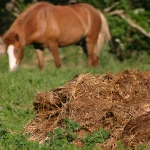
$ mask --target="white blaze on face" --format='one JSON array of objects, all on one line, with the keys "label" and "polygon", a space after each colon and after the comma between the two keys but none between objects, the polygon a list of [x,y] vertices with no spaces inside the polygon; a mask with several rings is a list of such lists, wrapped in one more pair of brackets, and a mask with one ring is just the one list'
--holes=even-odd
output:
[{"label": "white blaze on face", "polygon": [[14,46],[13,45],[9,45],[7,51],[9,59],[9,70],[12,71],[14,70],[18,67],[16,63],[17,61],[16,57],[15,59],[14,50]]}]

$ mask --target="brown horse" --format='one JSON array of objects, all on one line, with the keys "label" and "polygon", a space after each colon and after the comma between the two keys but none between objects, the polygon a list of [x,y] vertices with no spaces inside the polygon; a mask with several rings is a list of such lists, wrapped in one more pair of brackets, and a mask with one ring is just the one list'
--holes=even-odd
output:
[{"label": "brown horse", "polygon": [[[64,6],[55,6],[50,4],[46,2],[40,2],[35,4],[34,4],[25,9],[21,15],[17,18],[8,31],[4,34],[3,38],[5,43],[7,47],[7,52],[9,56],[9,65],[10,71],[15,70],[19,65],[23,56],[23,49],[26,45],[33,44],[37,49],[47,47],[51,51],[54,58],[55,64],[58,68],[61,66],[58,49],[58,47],[61,47],[73,44],[76,44],[81,41],[84,49],[87,53],[88,59],[88,66],[98,66],[98,54],[97,52],[100,45],[98,41],[105,37],[108,39],[110,39],[106,32],[109,33],[109,29],[106,28],[107,32],[103,29],[105,25],[108,27],[107,23],[104,17],[101,13],[91,6],[87,4],[79,4]],[[43,56],[43,51],[37,50],[37,54],[39,62],[39,67],[42,69],[44,65]]]}]

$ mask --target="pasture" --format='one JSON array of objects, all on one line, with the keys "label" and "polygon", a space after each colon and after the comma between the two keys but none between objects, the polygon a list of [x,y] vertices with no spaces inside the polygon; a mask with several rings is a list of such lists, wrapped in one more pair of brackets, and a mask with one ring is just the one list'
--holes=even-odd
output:
[{"label": "pasture", "polygon": [[[123,71],[127,69],[138,69],[146,71],[150,71],[150,56],[146,52],[142,52],[138,54],[133,55],[133,57],[122,62],[121,62],[113,55],[109,53],[109,46],[105,45],[99,59],[99,66],[96,68],[87,68],[87,59],[85,55],[79,47],[75,46],[67,47],[59,50],[62,64],[62,68],[58,69],[56,68],[52,57],[48,50],[45,51],[45,59],[46,65],[44,71],[40,71],[37,66],[37,60],[35,52],[31,46],[26,47],[25,54],[19,69],[15,72],[9,72],[8,63],[8,55],[1,55],[0,58],[0,149],[9,150],[16,149],[20,150],[49,149],[49,145],[43,144],[39,144],[35,142],[27,141],[27,137],[23,135],[24,127],[28,121],[32,118],[34,118],[33,103],[35,99],[38,92],[46,91],[50,91],[52,89],[65,84],[67,81],[72,79],[76,74],[85,73],[98,74],[102,74],[106,72],[110,72],[115,73]],[[72,149],[80,149],[71,144],[67,144],[63,143],[61,149],[67,150]],[[90,146],[81,148],[82,149],[92,149]],[[119,149],[123,149],[121,144]],[[93,146],[93,150],[97,148]]]}]

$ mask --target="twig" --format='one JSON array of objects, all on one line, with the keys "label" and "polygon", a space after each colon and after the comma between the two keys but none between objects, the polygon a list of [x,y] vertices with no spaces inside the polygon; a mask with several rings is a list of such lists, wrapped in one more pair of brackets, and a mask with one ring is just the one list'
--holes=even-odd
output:
[{"label": "twig", "polygon": [[109,7],[104,9],[103,12],[107,13],[108,12],[118,5],[120,2],[116,2],[114,3]]},{"label": "twig", "polygon": [[136,29],[141,32],[141,33],[147,37],[149,37],[150,39],[150,33],[149,33],[144,29],[140,26],[135,23],[134,23],[132,19],[127,17],[126,15],[125,17],[124,10],[116,10],[108,13],[106,13],[112,16],[113,15],[117,15],[123,19],[132,27]]}]

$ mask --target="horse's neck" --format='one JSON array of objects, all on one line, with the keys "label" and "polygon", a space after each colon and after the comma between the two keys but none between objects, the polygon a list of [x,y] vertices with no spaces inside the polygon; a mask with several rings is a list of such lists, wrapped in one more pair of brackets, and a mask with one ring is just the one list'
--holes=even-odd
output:
[{"label": "horse's neck", "polygon": [[22,47],[24,47],[26,42],[25,39],[25,34],[22,29],[19,33],[19,36]]},{"label": "horse's neck", "polygon": [[17,35],[18,33],[20,43],[23,48],[25,45],[25,34],[23,28],[22,30],[21,22],[18,22],[18,24],[17,22],[15,26],[15,23],[13,27],[12,25],[12,29]]}]

